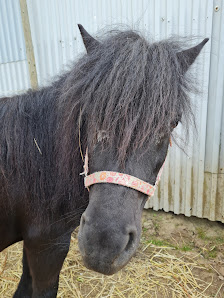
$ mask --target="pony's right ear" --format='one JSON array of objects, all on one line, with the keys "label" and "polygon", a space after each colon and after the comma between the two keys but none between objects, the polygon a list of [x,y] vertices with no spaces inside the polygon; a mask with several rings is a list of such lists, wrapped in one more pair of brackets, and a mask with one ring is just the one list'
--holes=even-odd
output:
[{"label": "pony's right ear", "polygon": [[209,39],[210,38],[205,38],[202,42],[198,44],[198,45],[186,50],[182,51],[183,52],[178,52],[177,55],[179,61],[182,66],[184,72],[186,72],[188,69],[193,63],[199,54],[203,47],[207,42]]},{"label": "pony's right ear", "polygon": [[79,29],[84,43],[85,47],[87,51],[87,53],[90,53],[91,50],[99,46],[100,44],[97,40],[92,37],[84,28],[81,24],[78,24]]}]

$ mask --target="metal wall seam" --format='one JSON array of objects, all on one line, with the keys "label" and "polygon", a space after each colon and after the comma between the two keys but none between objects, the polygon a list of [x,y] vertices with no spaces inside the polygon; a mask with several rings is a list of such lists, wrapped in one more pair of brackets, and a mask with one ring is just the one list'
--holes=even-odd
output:
[{"label": "metal wall seam", "polygon": [[213,15],[213,25],[211,45],[211,65],[210,69],[209,92],[208,114],[207,121],[206,153],[205,160],[205,179],[204,183],[205,189],[205,212],[208,212],[207,216],[212,220],[219,220],[224,221],[224,174],[219,174],[222,167],[220,167],[221,147],[223,143],[223,138],[222,130],[224,97],[223,93],[224,71],[224,29],[223,31],[224,23],[224,6],[222,1],[218,0],[214,0]]}]

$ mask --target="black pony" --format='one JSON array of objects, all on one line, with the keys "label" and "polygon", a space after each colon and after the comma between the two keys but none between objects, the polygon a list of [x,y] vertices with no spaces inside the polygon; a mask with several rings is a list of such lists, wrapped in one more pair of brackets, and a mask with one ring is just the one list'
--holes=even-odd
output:
[{"label": "black pony", "polygon": [[71,234],[81,221],[79,233],[79,247],[87,268],[106,274],[112,274],[124,266],[136,252],[141,232],[141,215],[147,196],[133,189],[113,184],[96,184],[90,187],[90,193],[84,188],[83,177],[79,175],[83,170],[83,163],[80,152],[89,149],[89,173],[105,170],[127,173],[154,185],[159,170],[165,159],[170,137],[173,129],[182,118],[187,123],[193,119],[193,115],[188,94],[192,86],[186,72],[197,56],[208,39],[188,50],[183,50],[180,42],[168,40],[150,44],[135,31],[113,31],[99,41],[90,36],[80,24],[79,26],[87,53],[74,64],[70,71],[58,78],[51,86],[9,98],[0,98],[0,251],[18,241],[23,240],[23,273],[15,297],[55,297],[57,293],[59,274],[69,248]]}]

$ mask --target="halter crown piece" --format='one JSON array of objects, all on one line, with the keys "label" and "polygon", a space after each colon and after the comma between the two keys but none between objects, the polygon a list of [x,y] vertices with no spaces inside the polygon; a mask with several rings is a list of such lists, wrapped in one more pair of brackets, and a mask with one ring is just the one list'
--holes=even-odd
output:
[{"label": "halter crown piece", "polygon": [[[85,187],[89,190],[89,186],[100,183],[110,183],[125,186],[134,189],[147,195],[148,199],[153,196],[157,186],[160,180],[165,163],[165,161],[160,169],[154,186],[140,179],[130,175],[124,173],[109,171],[101,171],[95,172],[89,175],[88,174],[88,148],[87,148],[85,156],[84,165],[84,172],[79,175],[85,175],[84,182]],[[171,140],[170,142],[170,147],[171,145]]]}]

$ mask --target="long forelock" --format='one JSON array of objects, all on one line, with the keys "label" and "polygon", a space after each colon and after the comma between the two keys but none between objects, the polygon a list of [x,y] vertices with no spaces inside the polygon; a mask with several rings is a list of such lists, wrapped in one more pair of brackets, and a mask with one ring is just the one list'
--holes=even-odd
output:
[{"label": "long forelock", "polygon": [[[194,119],[189,94],[193,86],[188,76],[184,75],[176,54],[182,50],[182,43],[172,39],[150,44],[138,33],[130,30],[123,32],[114,32],[101,41],[101,46],[82,57],[76,64],[65,81],[63,88],[62,96],[67,102],[67,121],[77,119],[77,128],[80,111],[87,130],[87,141],[90,147],[95,145],[99,131],[105,131],[107,135],[107,142],[109,146],[116,146],[119,159],[123,161],[127,153],[154,142],[163,135],[171,136],[173,125],[181,117],[185,120],[187,131],[189,122]],[[182,65],[188,61],[181,61]]]}]

